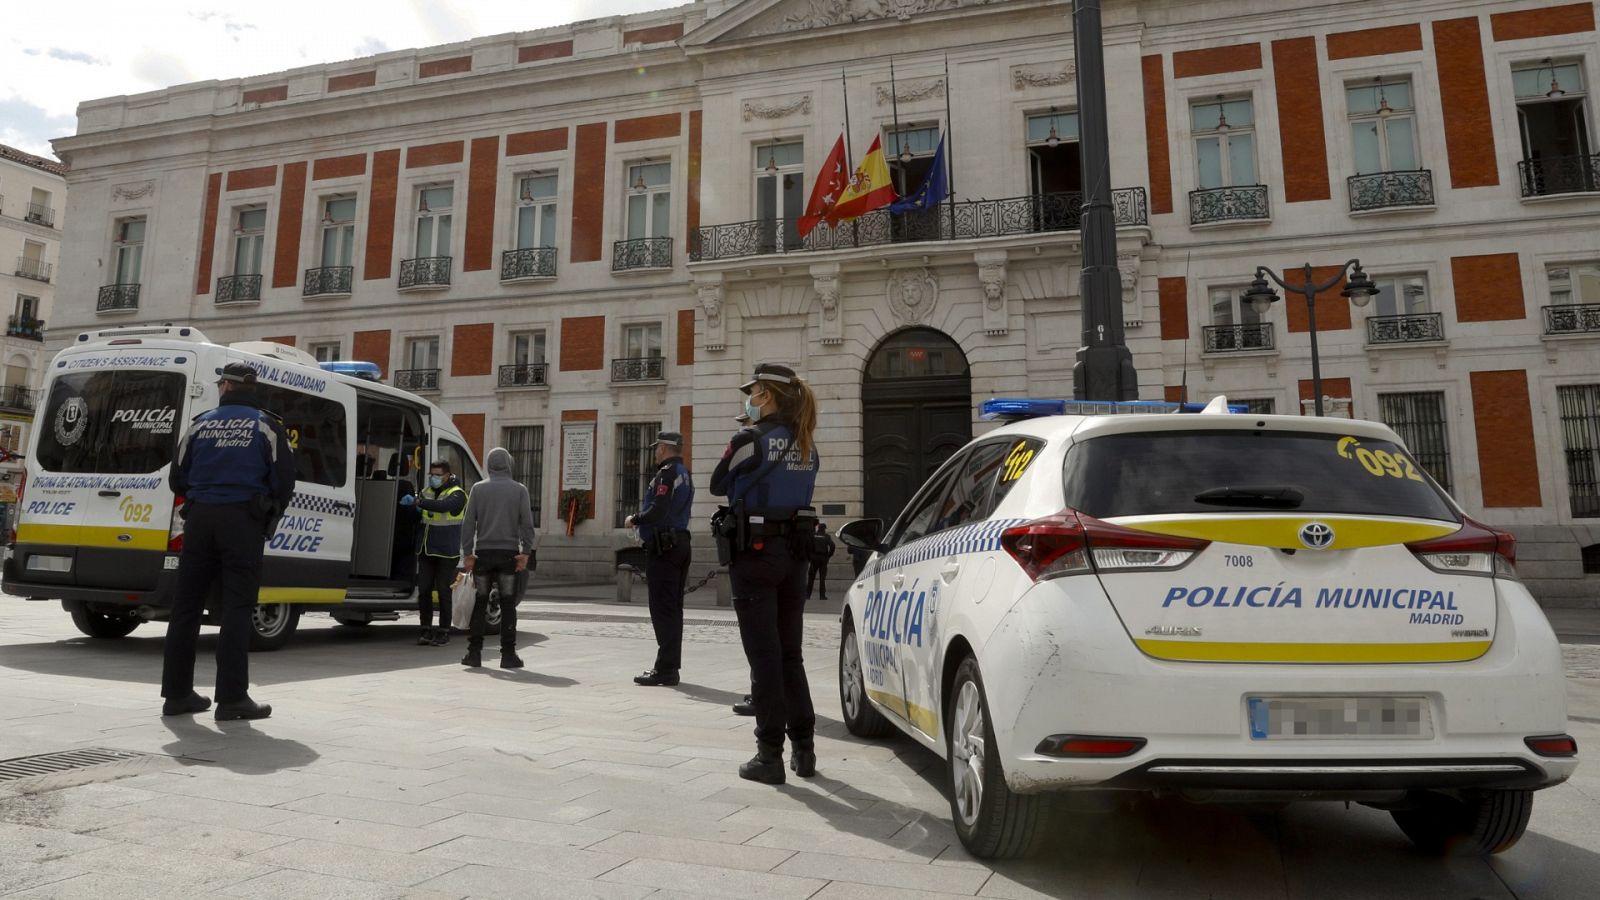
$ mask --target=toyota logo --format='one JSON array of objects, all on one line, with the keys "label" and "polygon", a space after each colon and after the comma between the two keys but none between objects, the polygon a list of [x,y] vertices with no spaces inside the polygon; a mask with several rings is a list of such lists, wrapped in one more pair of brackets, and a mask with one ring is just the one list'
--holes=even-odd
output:
[{"label": "toyota logo", "polygon": [[1311,549],[1325,549],[1331,545],[1334,539],[1333,529],[1327,524],[1315,521],[1306,524],[1299,530],[1299,538],[1303,545]]}]

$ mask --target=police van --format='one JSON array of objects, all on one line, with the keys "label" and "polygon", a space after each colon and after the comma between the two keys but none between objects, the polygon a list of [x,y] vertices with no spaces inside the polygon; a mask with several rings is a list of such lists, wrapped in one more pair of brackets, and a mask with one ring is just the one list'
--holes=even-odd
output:
[{"label": "police van", "polygon": [[96,638],[123,638],[146,620],[164,618],[170,608],[182,542],[181,497],[174,497],[167,478],[178,441],[193,417],[218,405],[217,375],[227,363],[244,362],[257,371],[260,404],[282,418],[296,460],[297,484],[292,500],[267,546],[251,647],[276,650],[291,638],[303,610],[325,611],[345,625],[363,625],[416,607],[413,514],[398,505],[433,460],[446,460],[467,489],[481,478],[478,464],[448,415],[426,400],[379,382],[376,364],[320,363],[300,349],[265,341],[218,346],[193,326],[132,326],[81,333],[50,363],[29,445],[12,550],[3,572],[5,592],[35,600],[60,600],[81,632]]},{"label": "police van", "polygon": [[1516,576],[1514,537],[1467,517],[1387,427],[1362,420],[1230,413],[1220,397],[1196,415],[1167,404],[1079,404],[1069,401],[988,401],[984,414],[1015,420],[972,441],[937,469],[887,530],[879,520],[852,521],[839,532],[847,546],[872,552],[842,609],[839,678],[845,723],[856,736],[881,736],[897,728],[946,759],[953,823],[966,849],[983,858],[1022,855],[1042,833],[1047,803],[1153,792],[1209,801],[1346,800],[1386,810],[1412,842],[1429,851],[1500,852],[1515,843],[1528,825],[1534,791],[1565,781],[1577,767],[1577,744],[1568,734],[1561,649],[1541,609]]}]

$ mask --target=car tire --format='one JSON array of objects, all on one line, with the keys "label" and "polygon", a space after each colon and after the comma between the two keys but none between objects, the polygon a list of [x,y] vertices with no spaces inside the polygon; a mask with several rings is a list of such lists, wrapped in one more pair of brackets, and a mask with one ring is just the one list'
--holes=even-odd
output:
[{"label": "car tire", "polygon": [[288,604],[275,603],[271,604],[257,604],[253,609],[251,618],[252,630],[249,643],[249,650],[266,652],[280,649],[287,644],[296,630],[300,614],[299,608]]},{"label": "car tire", "polygon": [[80,602],[68,608],[74,624],[83,634],[92,638],[108,640],[126,637],[143,622],[135,616],[115,616],[93,611]]},{"label": "car tire", "polygon": [[1482,790],[1464,792],[1458,797],[1435,792],[1424,792],[1414,797],[1411,808],[1392,810],[1391,814],[1399,828],[1423,851],[1435,855],[1458,854],[1486,856],[1503,852],[1515,845],[1525,832],[1531,815],[1534,794],[1528,790]]},{"label": "car tire", "polygon": [[945,720],[947,762],[949,766],[952,823],[966,851],[981,859],[1007,859],[1025,856],[1034,851],[1043,832],[1049,806],[1045,796],[1014,794],[1005,781],[977,659],[969,656],[960,663],[949,695]]},{"label": "car tire", "polygon": [[852,735],[865,738],[880,738],[890,735],[894,730],[893,724],[874,708],[867,696],[857,637],[852,620],[846,619],[842,631],[839,655],[839,685],[842,715],[847,729]]}]

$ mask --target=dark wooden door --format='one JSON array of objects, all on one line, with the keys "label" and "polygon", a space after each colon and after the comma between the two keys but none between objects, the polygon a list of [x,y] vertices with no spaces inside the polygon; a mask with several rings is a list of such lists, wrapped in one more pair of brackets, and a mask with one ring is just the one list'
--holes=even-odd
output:
[{"label": "dark wooden door", "polygon": [[864,515],[892,522],[915,492],[937,468],[971,439],[971,399],[963,383],[959,396],[948,389],[953,385],[906,385],[901,397],[868,399],[864,404],[864,464],[865,474]]}]

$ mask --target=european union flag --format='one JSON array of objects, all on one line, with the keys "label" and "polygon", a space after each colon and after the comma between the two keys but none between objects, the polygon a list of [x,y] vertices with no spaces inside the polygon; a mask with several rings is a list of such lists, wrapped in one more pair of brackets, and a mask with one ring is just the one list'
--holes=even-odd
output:
[{"label": "european union flag", "polygon": [[949,182],[944,153],[944,138],[942,134],[930,170],[921,185],[889,206],[890,213],[898,214],[927,211],[935,208],[949,196]]}]

